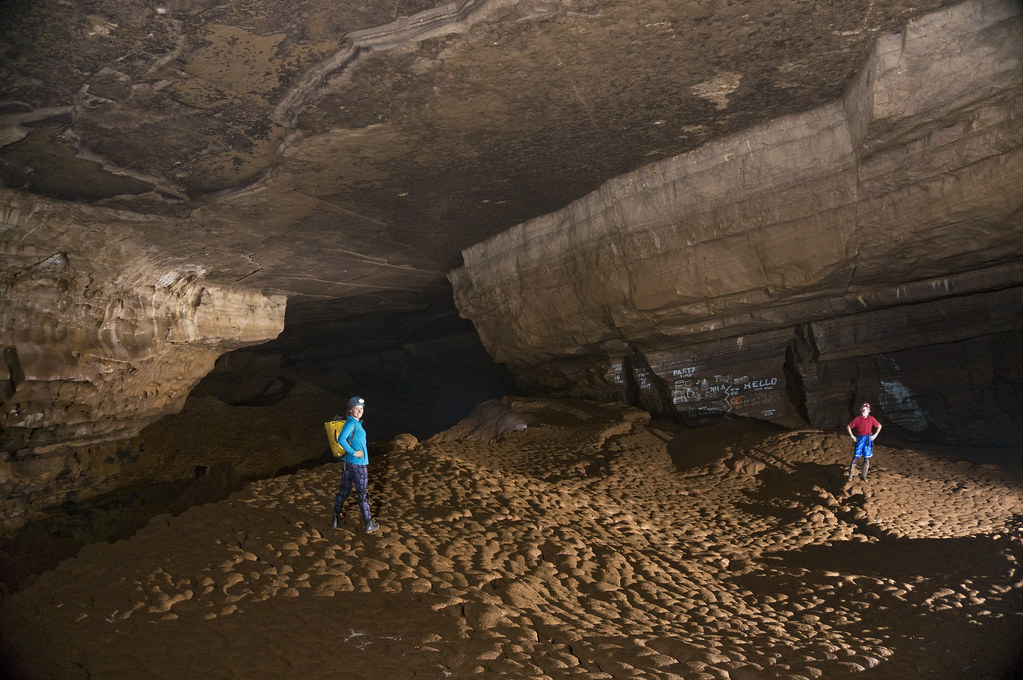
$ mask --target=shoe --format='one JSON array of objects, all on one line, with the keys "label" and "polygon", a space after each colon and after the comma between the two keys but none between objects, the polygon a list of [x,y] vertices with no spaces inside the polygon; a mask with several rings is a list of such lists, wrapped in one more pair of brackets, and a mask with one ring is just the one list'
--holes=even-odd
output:
[{"label": "shoe", "polygon": [[379,524],[374,520],[370,520],[370,522],[366,524],[366,533],[372,533],[376,531],[380,528]]},{"label": "shoe", "polygon": [[867,475],[863,475],[861,480],[865,482],[868,481],[868,477]]},{"label": "shoe", "polygon": [[332,528],[338,528],[339,524],[341,524],[342,520],[342,514],[338,513],[337,514],[333,514],[332,519]]}]

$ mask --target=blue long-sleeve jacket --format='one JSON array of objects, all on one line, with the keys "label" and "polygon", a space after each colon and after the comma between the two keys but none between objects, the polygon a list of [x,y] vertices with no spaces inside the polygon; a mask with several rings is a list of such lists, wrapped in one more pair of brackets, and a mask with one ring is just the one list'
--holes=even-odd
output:
[{"label": "blue long-sleeve jacket", "polygon": [[[345,459],[347,463],[358,465],[368,465],[368,449],[366,432],[360,421],[349,415],[338,436],[338,442],[346,452]],[[355,452],[360,450],[363,452],[361,457],[355,457]]]}]

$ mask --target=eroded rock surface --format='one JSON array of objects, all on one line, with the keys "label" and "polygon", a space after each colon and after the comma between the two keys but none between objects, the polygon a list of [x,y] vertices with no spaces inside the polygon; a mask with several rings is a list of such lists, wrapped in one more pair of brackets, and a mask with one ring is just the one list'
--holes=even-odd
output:
[{"label": "eroded rock surface", "polygon": [[843,427],[854,401],[872,400],[882,416],[912,432],[937,429],[948,436],[993,441],[1008,434],[1018,436],[1023,377],[1018,353],[1023,305],[1023,124],[1023,40],[1018,3],[969,3],[914,20],[901,35],[883,36],[843,98],[804,113],[780,118],[618,178],[562,210],[524,223],[462,252],[466,265],[450,274],[460,312],[474,321],[487,348],[533,389],[612,399],[632,398],[654,411],[697,419],[710,414],[727,414],[830,427]]},{"label": "eroded rock surface", "polygon": [[138,227],[125,220],[106,224],[87,212],[42,204],[7,193],[0,223],[0,251],[5,261],[0,273],[0,335],[4,358],[0,371],[0,487],[5,499],[0,522],[20,520],[31,506],[59,503],[78,490],[92,495],[115,484],[120,465],[137,454],[122,444],[158,418],[181,409],[188,394],[223,352],[274,338],[283,328],[286,297],[210,284],[198,265],[161,256],[142,245]]}]

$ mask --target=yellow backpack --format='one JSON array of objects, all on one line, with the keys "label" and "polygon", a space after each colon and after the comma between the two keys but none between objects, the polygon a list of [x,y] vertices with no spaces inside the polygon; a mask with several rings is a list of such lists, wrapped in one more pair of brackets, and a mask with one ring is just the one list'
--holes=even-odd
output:
[{"label": "yellow backpack", "polygon": [[[329,440],[331,453],[334,458],[343,458],[346,454],[346,452],[339,442],[338,437],[344,425],[345,420],[333,420],[323,423]],[[352,434],[354,435],[354,429]]]}]

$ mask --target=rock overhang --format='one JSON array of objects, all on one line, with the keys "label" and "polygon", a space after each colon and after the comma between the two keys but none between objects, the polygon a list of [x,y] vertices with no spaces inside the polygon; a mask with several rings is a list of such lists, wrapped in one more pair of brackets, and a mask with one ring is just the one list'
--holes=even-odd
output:
[{"label": "rock overhang", "polygon": [[789,425],[840,427],[857,400],[880,401],[885,417],[913,432],[991,443],[1018,441],[1019,387],[1023,379],[1013,347],[1020,335],[1023,159],[1018,109],[1023,101],[1023,26],[1017,4],[967,3],[917,19],[899,36],[882,36],[842,99],[802,113],[781,117],[619,177],[563,209],[516,226],[464,251],[465,265],[451,273],[459,309],[475,322],[486,347],[533,390],[637,402],[653,411],[699,421],[712,416],[765,418]]},{"label": "rock overhang", "polygon": [[[295,4],[264,0],[254,3],[171,2],[155,6],[132,2],[63,8],[58,19],[42,1],[6,7],[5,145],[0,150],[5,185],[42,195],[150,214],[173,214],[172,226],[194,244],[193,253],[218,240],[209,225],[242,225],[224,230],[223,245],[249,245],[255,266],[245,283],[326,300],[406,288],[444,298],[443,274],[457,263],[458,250],[522,221],[560,208],[616,176],[782,114],[805,110],[839,95],[876,38],[940,3],[746,3],[740,6],[693,2],[636,5],[628,2],[464,2],[438,6],[421,3],[343,6],[312,0]],[[365,276],[372,279],[337,291],[338,283]],[[214,247],[206,269],[221,271]],[[370,259],[369,273],[352,261]]]}]

